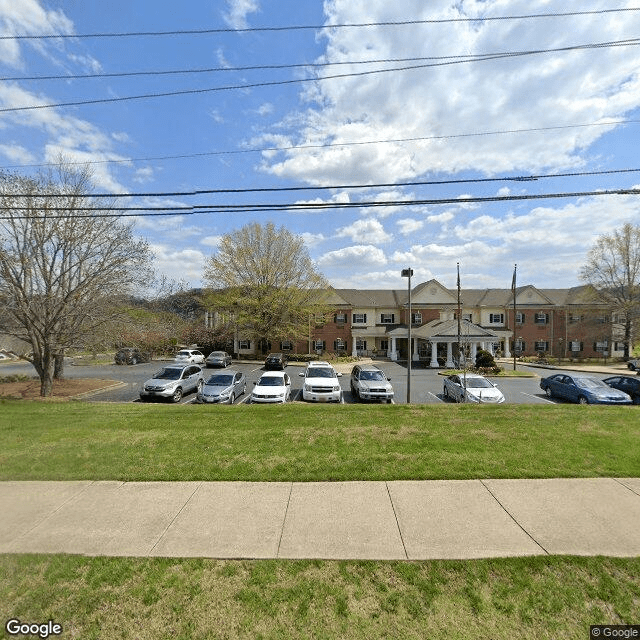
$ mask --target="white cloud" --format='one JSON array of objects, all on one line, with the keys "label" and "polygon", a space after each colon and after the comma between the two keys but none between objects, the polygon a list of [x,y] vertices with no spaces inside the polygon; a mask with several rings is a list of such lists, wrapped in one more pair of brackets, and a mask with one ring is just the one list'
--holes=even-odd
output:
[{"label": "white cloud", "polygon": [[222,240],[222,236],[218,235],[213,235],[211,236],[206,236],[200,240],[200,244],[202,244],[208,247],[217,248],[221,240]]},{"label": "white cloud", "polygon": [[392,240],[392,236],[385,232],[383,226],[378,220],[369,218],[370,219],[361,219],[348,226],[337,229],[336,237],[348,237],[354,242],[361,242],[373,244],[380,244],[388,242]]},{"label": "white cloud", "polygon": [[261,105],[257,110],[258,115],[264,116],[269,115],[274,112],[274,106],[272,103],[266,102]]},{"label": "white cloud", "polygon": [[0,144],[0,153],[10,161],[15,163],[22,164],[35,163],[36,159],[29,151],[20,145],[14,144]]},{"label": "white cloud", "polygon": [[[424,138],[420,140],[351,146],[292,150],[272,160],[269,169],[276,175],[317,184],[346,179],[366,183],[399,181],[432,172],[457,173],[468,170],[494,175],[504,172],[576,167],[584,164],[583,151],[616,125],[574,128],[570,125],[617,120],[640,105],[640,50],[634,47],[615,47],[521,56],[327,80],[302,92],[310,107],[298,117],[282,122],[299,144],[313,145]],[[622,21],[618,16],[591,15],[572,19],[570,30],[564,21],[509,20],[371,27],[365,30],[327,29],[324,62],[427,56],[445,56],[566,47],[603,41],[632,38],[640,27],[640,14],[629,12]],[[331,0],[324,3],[328,23],[372,22],[393,20],[500,16],[530,13],[530,3],[524,0],[452,3],[447,0],[409,0],[391,5],[385,0],[367,1]],[[567,10],[566,3],[552,1],[545,4],[545,13]],[[340,73],[358,73],[366,67],[344,65]],[[473,135],[481,132],[512,132],[495,135]],[[329,66],[318,73],[336,74]]]},{"label": "white cloud", "polygon": [[146,183],[154,180],[154,171],[152,167],[146,166],[148,167],[142,167],[136,170],[133,178],[134,182],[141,183]]},{"label": "white cloud", "polygon": [[247,28],[247,14],[259,11],[260,7],[258,0],[228,0],[228,11],[224,15],[225,21],[232,27],[236,29],[242,29]]},{"label": "white cloud", "polygon": [[386,264],[387,260],[383,251],[377,247],[370,245],[355,245],[328,252],[319,257],[317,261],[318,265],[322,267],[329,267],[342,266],[349,267],[355,271],[360,268],[379,266]]},{"label": "white cloud", "polygon": [[400,233],[403,235],[410,235],[415,232],[421,229],[424,225],[424,221],[408,218],[404,218],[406,219],[401,219],[396,222],[400,229]]},{"label": "white cloud", "polygon": [[304,241],[305,245],[309,248],[313,248],[317,246],[327,238],[321,233],[316,234],[308,232],[304,232],[300,234]]},{"label": "white cloud", "polygon": [[154,266],[161,273],[167,275],[170,279],[177,280],[182,280],[196,285],[200,283],[204,268],[206,257],[204,253],[195,249],[175,249],[171,246],[151,242],[150,247],[155,256]]}]

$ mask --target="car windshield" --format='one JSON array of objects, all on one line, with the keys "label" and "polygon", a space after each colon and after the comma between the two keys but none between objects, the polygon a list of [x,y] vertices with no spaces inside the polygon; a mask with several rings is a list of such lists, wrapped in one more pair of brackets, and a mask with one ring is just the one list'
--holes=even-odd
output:
[{"label": "car windshield", "polygon": [[206,384],[212,386],[228,386],[232,384],[233,380],[233,375],[212,375],[208,380]]},{"label": "car windshield", "polygon": [[604,387],[608,387],[604,382],[596,378],[576,378],[575,381],[576,385],[586,389],[595,389]]},{"label": "car windshield", "polygon": [[385,379],[382,373],[383,372],[367,371],[362,371],[360,377],[361,380],[371,380],[380,381]]},{"label": "car windshield", "polygon": [[283,386],[283,380],[281,377],[271,376],[263,376],[258,383],[259,386]]},{"label": "car windshield", "polygon": [[218,351],[210,354],[210,357],[224,357],[226,353]]},{"label": "car windshield", "polygon": [[190,352],[186,351],[181,351],[177,353],[177,356],[189,356],[190,354]]},{"label": "car windshield", "polygon": [[335,371],[330,368],[312,368],[307,370],[306,377],[311,378],[331,378],[335,377]]},{"label": "car windshield", "polygon": [[489,388],[494,387],[488,380],[481,378],[467,378],[467,388]]},{"label": "car windshield", "polygon": [[166,368],[161,370],[153,376],[155,379],[176,380],[180,379],[183,370],[176,368]]}]

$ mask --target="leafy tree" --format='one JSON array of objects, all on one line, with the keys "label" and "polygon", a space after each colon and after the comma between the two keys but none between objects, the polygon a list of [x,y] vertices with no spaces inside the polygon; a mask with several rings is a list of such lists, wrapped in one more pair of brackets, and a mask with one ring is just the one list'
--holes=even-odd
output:
[{"label": "leafy tree", "polygon": [[628,223],[609,235],[602,235],[588,253],[586,264],[581,268],[580,278],[593,287],[598,301],[606,303],[620,315],[624,328],[624,357],[629,358],[629,351],[632,347],[632,334],[634,323],[640,316],[640,227]]},{"label": "leafy tree", "polygon": [[303,240],[283,227],[278,229],[271,222],[263,226],[257,223],[251,223],[238,230],[223,236],[216,254],[209,258],[205,268],[204,281],[213,289],[205,298],[209,308],[225,312],[245,338],[255,340],[262,344],[303,338],[308,335],[309,317],[326,313],[329,309],[322,303],[329,285],[318,271],[309,256]]},{"label": "leafy tree", "polygon": [[60,362],[65,349],[82,345],[86,340],[96,335],[121,312],[125,296],[149,281],[151,256],[147,243],[133,236],[132,226],[103,215],[110,212],[111,202],[87,196],[93,187],[88,169],[71,169],[60,162],[54,171],[32,177],[10,174],[0,175],[0,323],[5,333],[15,336],[30,345],[31,351],[27,358],[34,366],[40,378],[42,396],[50,395],[56,357]]}]

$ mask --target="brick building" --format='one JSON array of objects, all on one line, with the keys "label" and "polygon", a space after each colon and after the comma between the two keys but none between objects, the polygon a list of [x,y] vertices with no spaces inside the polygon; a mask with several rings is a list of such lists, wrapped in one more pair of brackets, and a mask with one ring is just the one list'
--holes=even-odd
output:
[{"label": "brick building", "polygon": [[[461,341],[471,358],[480,347],[502,356],[546,354],[557,357],[583,358],[608,356],[619,357],[623,356],[622,330],[610,308],[593,301],[586,286],[563,289],[540,289],[528,284],[517,288],[515,306],[511,289],[462,289],[460,293],[461,303]],[[379,289],[373,290],[351,289],[331,289],[327,302],[334,312],[322,318],[310,318],[307,340],[260,346],[269,350],[297,353],[335,353],[385,356],[391,359],[406,359],[408,354],[416,361],[424,361],[431,366],[453,366],[458,357],[458,292],[445,287],[435,279],[412,288],[412,344],[408,346],[408,298],[406,290]],[[234,341],[234,352],[243,355],[256,354],[260,352],[257,344],[243,338],[241,326]]]}]

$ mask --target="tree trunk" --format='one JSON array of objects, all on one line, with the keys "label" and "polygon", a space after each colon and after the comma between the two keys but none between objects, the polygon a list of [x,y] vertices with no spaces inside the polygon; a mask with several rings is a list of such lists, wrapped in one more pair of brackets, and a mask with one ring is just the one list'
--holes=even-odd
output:
[{"label": "tree trunk", "polygon": [[40,397],[46,397],[51,395],[53,382],[54,364],[54,360],[50,353],[46,352],[43,354],[34,353],[32,365],[35,367],[40,379],[41,384],[40,391]]},{"label": "tree trunk", "polygon": [[57,380],[63,379],[64,375],[64,352],[54,355],[54,369],[53,378]]}]

